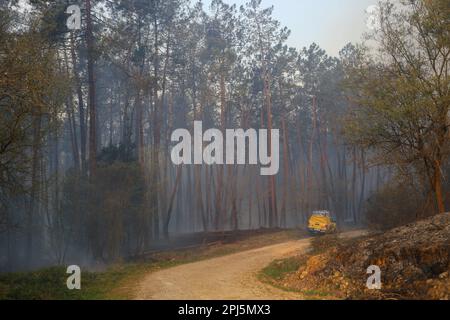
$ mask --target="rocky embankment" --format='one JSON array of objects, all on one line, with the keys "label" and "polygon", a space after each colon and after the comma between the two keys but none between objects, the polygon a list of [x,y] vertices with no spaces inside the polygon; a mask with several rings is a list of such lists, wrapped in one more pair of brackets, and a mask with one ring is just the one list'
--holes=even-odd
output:
[{"label": "rocky embankment", "polygon": [[[326,292],[338,298],[365,299],[449,299],[450,293],[450,214],[442,214],[432,218],[392,230],[388,232],[338,244],[326,250],[322,253],[310,256],[297,272],[283,279],[283,286],[305,291]],[[366,285],[368,277],[367,268],[372,265],[378,266],[381,270],[382,290],[369,290]]]}]

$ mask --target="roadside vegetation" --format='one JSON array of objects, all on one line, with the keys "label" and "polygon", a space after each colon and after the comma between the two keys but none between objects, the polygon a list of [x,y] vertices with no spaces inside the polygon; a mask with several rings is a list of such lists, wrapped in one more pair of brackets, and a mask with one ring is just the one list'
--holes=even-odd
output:
[{"label": "roadside vegetation", "polygon": [[[366,43],[348,43],[334,57],[314,43],[302,48],[289,47],[290,30],[275,18],[274,7],[266,8],[263,0],[248,0],[241,8],[222,0],[200,1],[185,0],[151,1],[71,0],[72,4],[83,9],[80,28],[67,28],[67,1],[32,0],[24,10],[21,0],[0,1],[0,228],[0,299],[131,299],[138,281],[150,271],[277,243],[304,236],[301,232],[273,231],[306,225],[313,211],[324,208],[332,213],[339,227],[350,224],[384,232],[368,238],[344,241],[334,236],[314,238],[309,255],[275,262],[262,271],[262,280],[313,298],[367,297],[359,286],[369,263],[397,270],[384,280],[395,289],[379,297],[396,298],[413,297],[448,298],[448,228],[446,213],[450,207],[450,11],[449,0],[388,0],[379,2],[379,23],[368,33]],[[262,177],[258,166],[213,164],[177,165],[172,161],[173,133],[180,128],[193,132],[197,121],[223,134],[228,129],[279,130],[279,175]],[[73,263],[93,272],[83,272],[81,292],[65,290],[65,267],[40,269],[44,266],[65,266]],[[171,242],[175,237],[216,234],[209,240]]]},{"label": "roadside vegetation", "polygon": [[[338,235],[326,235],[324,236],[318,236],[311,239],[311,248],[309,252],[305,254],[301,254],[291,257],[274,261],[262,270],[258,275],[260,280],[265,283],[286,291],[292,292],[296,292],[303,295],[307,299],[315,300],[316,299],[332,299],[333,297],[332,292],[323,291],[316,289],[307,289],[295,288],[284,281],[297,273],[299,269],[307,263],[309,258],[321,254],[327,250],[335,247],[339,242],[344,240],[338,238]],[[356,241],[353,239],[349,239],[345,241]]]},{"label": "roadside vegetation", "polygon": [[5,273],[0,275],[0,300],[16,299],[37,300],[87,300],[132,299],[136,287],[145,275],[151,272],[184,264],[257,248],[284,242],[290,240],[304,238],[307,234],[300,230],[266,230],[251,233],[243,238],[239,237],[235,242],[231,236],[223,237],[223,241],[202,244],[189,248],[173,249],[168,251],[154,252],[137,258],[131,262],[111,266],[105,271],[95,272],[83,271],[81,281],[82,285],[81,290],[68,290],[66,286],[67,275],[65,267],[53,267],[30,272]]},{"label": "roadside vegetation", "polygon": [[[408,299],[448,300],[450,289],[450,214],[443,214],[385,232],[352,239],[341,239],[336,243],[336,237],[330,236],[318,237],[313,239],[311,252],[284,260],[274,262],[262,271],[260,276],[265,282],[288,291],[293,291],[303,293],[321,293],[323,299],[393,299],[397,300]],[[373,265],[380,266],[382,285],[381,290],[369,290],[366,285],[368,277],[367,268]],[[322,298],[314,294],[311,298]]]},{"label": "roadside vegetation", "polygon": [[118,299],[126,297],[121,290],[115,291],[115,287],[130,279],[137,273],[150,270],[150,266],[135,264],[137,265],[127,265],[119,267],[111,267],[108,271],[102,272],[82,272],[82,286],[81,290],[68,290],[66,286],[66,280],[68,276],[65,267],[54,267],[31,272],[0,274],[0,300],[13,300],[17,299],[26,300],[69,300],[114,299]]}]

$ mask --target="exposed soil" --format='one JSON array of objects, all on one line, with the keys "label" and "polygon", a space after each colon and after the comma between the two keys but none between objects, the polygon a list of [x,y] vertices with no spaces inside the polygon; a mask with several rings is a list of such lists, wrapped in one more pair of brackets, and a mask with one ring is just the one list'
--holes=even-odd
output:
[{"label": "exposed soil", "polygon": [[[283,243],[250,250],[221,257],[183,265],[155,272],[149,273],[140,284],[135,298],[142,300],[207,300],[298,300],[304,297],[298,293],[285,291],[263,283],[258,280],[258,272],[274,260],[283,258],[306,252],[310,246],[310,238],[302,240],[290,241]],[[345,236],[356,236],[362,233],[353,231]]]},{"label": "exposed soil", "polygon": [[[346,299],[415,299],[448,300],[450,293],[450,214],[441,214],[426,220],[391,230],[385,233],[370,236],[345,243],[340,242],[329,248],[307,256],[299,256],[304,262],[298,271],[287,276],[276,284],[294,290],[317,290],[329,292],[339,298]],[[381,276],[382,286],[381,290],[369,290],[366,285],[368,277],[367,268],[373,265],[378,266],[381,270]]]}]

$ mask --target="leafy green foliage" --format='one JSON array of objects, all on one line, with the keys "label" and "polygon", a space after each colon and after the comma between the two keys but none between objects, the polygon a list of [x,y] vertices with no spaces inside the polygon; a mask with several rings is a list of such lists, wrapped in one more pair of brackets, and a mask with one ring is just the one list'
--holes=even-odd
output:
[{"label": "leafy green foliage", "polygon": [[372,164],[393,166],[401,173],[421,182],[423,192],[434,193],[439,213],[445,212],[442,187],[442,165],[448,161],[450,150],[448,116],[450,110],[449,99],[450,95],[449,88],[450,79],[448,74],[450,34],[448,19],[450,8],[441,1],[404,1],[397,7],[388,1],[381,4],[381,27],[370,37],[378,43],[378,52],[382,60],[363,52],[358,58],[347,65],[347,77],[348,93],[353,106],[346,119],[345,132],[348,142],[372,152]]}]

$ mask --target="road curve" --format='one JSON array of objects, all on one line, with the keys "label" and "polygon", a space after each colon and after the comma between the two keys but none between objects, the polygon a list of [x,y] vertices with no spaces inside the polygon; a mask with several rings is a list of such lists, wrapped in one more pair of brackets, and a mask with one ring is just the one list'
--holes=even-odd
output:
[{"label": "road curve", "polygon": [[[299,300],[303,298],[300,294],[281,290],[260,282],[257,277],[258,272],[274,260],[294,255],[306,251],[310,245],[310,239],[303,239],[297,241],[293,241],[229,255],[179,266],[155,272],[149,273],[138,286],[135,299],[140,300]],[[358,236],[363,233],[358,231],[343,234],[344,237],[353,237]]]}]

